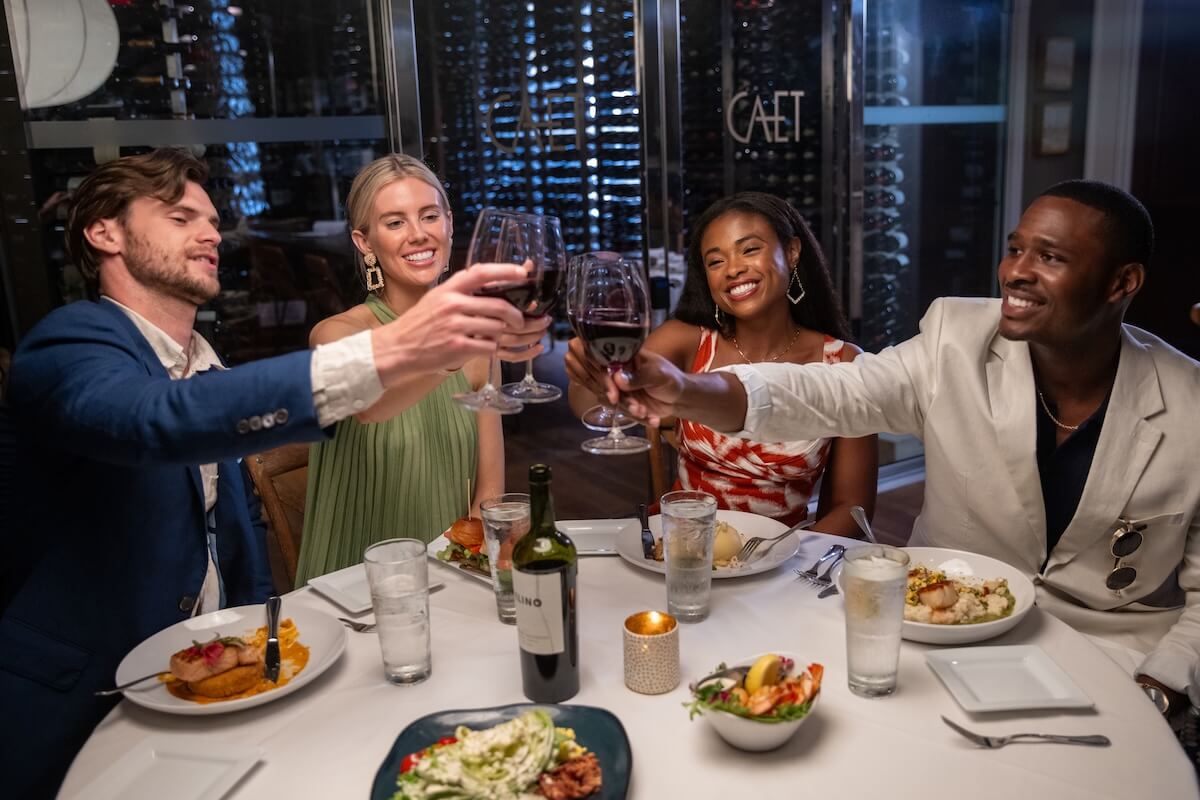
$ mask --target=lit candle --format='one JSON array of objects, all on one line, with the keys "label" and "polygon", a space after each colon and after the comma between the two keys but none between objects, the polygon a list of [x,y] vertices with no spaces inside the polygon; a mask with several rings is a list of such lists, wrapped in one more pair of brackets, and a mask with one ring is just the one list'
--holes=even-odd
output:
[{"label": "lit candle", "polygon": [[670,691],[680,683],[678,624],[676,618],[670,614],[656,611],[642,611],[629,616],[625,621],[623,631],[625,684],[632,690],[646,694],[656,694]]}]

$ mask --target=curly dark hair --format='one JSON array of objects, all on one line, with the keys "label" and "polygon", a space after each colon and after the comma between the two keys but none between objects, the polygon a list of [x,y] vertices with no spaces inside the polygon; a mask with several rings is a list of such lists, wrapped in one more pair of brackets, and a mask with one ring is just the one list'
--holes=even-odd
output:
[{"label": "curly dark hair", "polygon": [[687,276],[674,316],[679,321],[728,333],[732,331],[733,319],[726,314],[728,321],[719,329],[714,316],[716,306],[709,289],[701,242],[707,226],[727,212],[738,211],[760,215],[770,223],[781,244],[785,246],[794,238],[800,238],[801,252],[797,269],[807,293],[799,304],[789,304],[792,318],[800,326],[842,339],[849,339],[849,330],[819,243],[799,211],[783,199],[767,193],[748,191],[721,198],[708,207],[696,220],[691,231],[687,257]]}]

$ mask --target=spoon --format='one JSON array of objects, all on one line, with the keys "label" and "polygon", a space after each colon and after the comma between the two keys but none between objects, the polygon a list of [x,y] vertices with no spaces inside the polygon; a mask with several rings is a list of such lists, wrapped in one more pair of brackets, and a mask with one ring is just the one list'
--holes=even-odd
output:
[{"label": "spoon", "polygon": [[865,535],[866,539],[873,544],[879,544],[871,528],[870,524],[863,507],[854,504],[850,510],[853,518]]}]

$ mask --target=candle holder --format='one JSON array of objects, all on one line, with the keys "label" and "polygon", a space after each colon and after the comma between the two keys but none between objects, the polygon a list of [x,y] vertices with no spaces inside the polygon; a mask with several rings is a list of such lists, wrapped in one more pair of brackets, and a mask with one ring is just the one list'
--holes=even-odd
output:
[{"label": "candle holder", "polygon": [[668,613],[653,611],[643,611],[630,616],[625,620],[623,628],[625,685],[631,690],[644,694],[659,694],[670,691],[680,684],[679,627],[676,618]]}]

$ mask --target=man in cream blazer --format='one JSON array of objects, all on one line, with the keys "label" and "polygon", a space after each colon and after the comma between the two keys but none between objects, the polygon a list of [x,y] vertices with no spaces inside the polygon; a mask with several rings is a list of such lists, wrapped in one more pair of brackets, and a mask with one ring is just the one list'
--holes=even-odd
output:
[{"label": "man in cream blazer", "polygon": [[[1037,585],[1037,604],[1082,631],[1146,654],[1135,672],[1152,697],[1182,708],[1192,666],[1200,661],[1200,430],[1200,366],[1156,337],[1122,322],[1126,306],[1141,287],[1154,238],[1149,216],[1132,196],[1103,184],[1075,180],[1053,187],[1026,210],[1000,265],[1001,300],[947,298],[932,303],[914,339],[841,365],[758,364],[705,375],[685,375],[651,354],[640,354],[633,375],[619,375],[606,389],[636,415],[653,423],[670,413],[759,441],[830,436],[860,436],[885,431],[919,436],[925,444],[925,501],[909,543],[964,549],[993,556],[1022,569]],[[597,375],[581,349],[573,349],[567,360],[574,379],[585,383]]]}]

